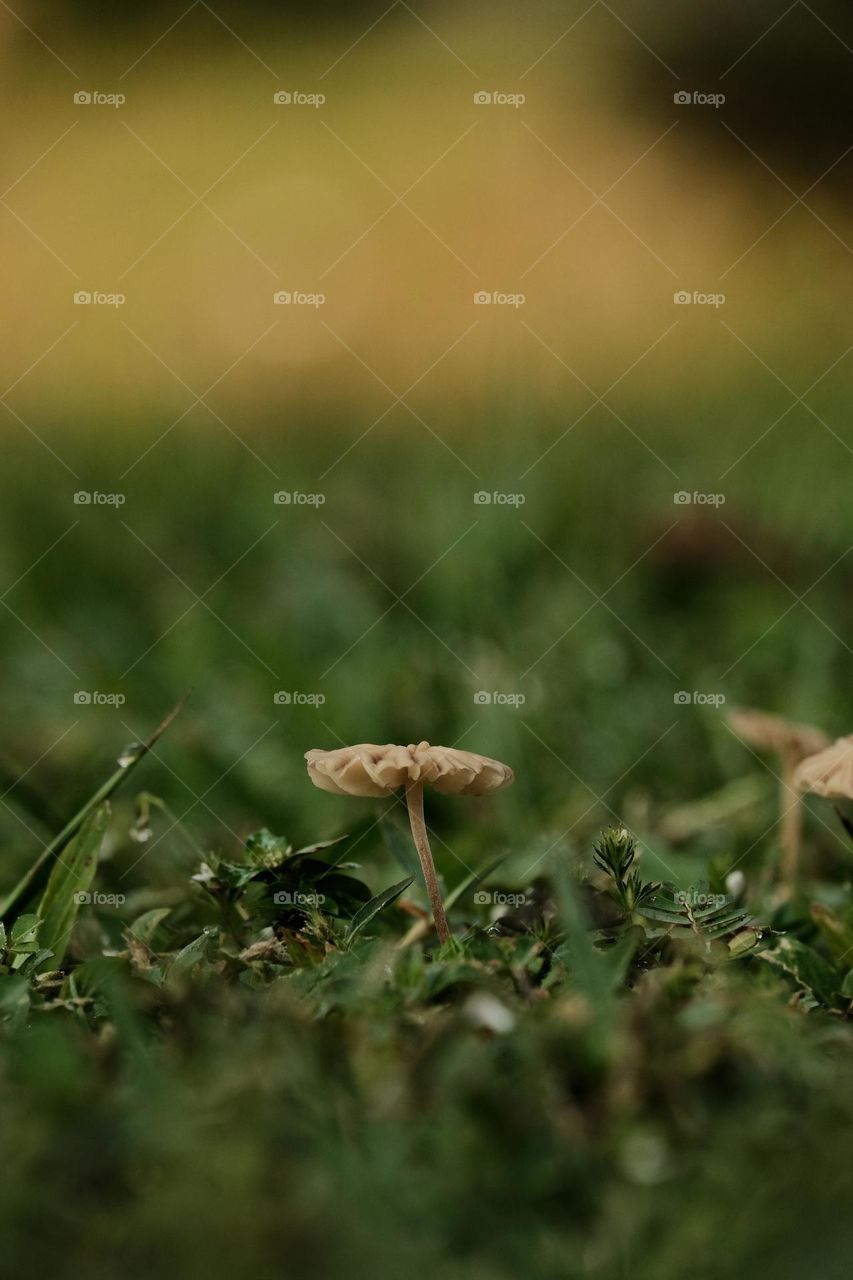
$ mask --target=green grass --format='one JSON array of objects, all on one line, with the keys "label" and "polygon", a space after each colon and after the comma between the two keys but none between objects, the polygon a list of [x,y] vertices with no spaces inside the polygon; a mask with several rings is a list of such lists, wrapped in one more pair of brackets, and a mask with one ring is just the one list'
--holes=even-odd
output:
[{"label": "green grass", "polygon": [[[727,504],[697,522],[695,509],[673,505],[677,487],[718,492],[720,471],[773,419],[769,405],[687,429],[640,402],[624,412],[682,478],[678,483],[604,412],[592,415],[522,481],[517,478],[575,416],[496,407],[493,418],[462,431],[448,413],[441,432],[477,474],[476,480],[413,422],[376,430],[321,482],[317,478],[368,423],[305,436],[260,429],[251,439],[278,479],[231,441],[176,431],[120,484],[116,478],[155,434],[98,429],[61,440],[79,482],[26,439],[12,441],[1,492],[6,724],[0,831],[6,893],[114,769],[122,747],[146,736],[189,687],[193,694],[171,728],[114,795],[93,888],[106,900],[80,908],[64,954],[41,957],[16,914],[38,912],[38,895],[15,906],[0,999],[4,1269],[132,1276],[740,1277],[757,1268],[783,1278],[847,1274],[851,1120],[850,953],[811,910],[821,904],[849,931],[851,847],[828,804],[814,802],[807,819],[806,877],[796,900],[780,906],[775,887],[773,761],[758,760],[727,729],[721,708],[675,704],[678,690],[720,695],[822,724],[832,734],[851,730],[847,635],[851,634],[844,449],[795,412],[724,484]],[[458,941],[439,954],[431,942],[395,946],[412,923],[397,899],[353,936],[351,922],[366,900],[410,874],[402,808],[319,793],[309,782],[301,755],[344,742],[432,740],[508,761],[516,786],[486,801],[426,797],[437,865],[448,891],[502,855],[482,892],[534,895],[517,934],[493,929],[490,909],[468,888],[450,910]],[[718,894],[732,866],[745,872],[756,945],[734,957],[725,942],[663,941],[651,920],[621,919],[591,858],[600,827],[623,821],[637,835],[644,881],[670,880],[682,890],[703,877]],[[350,833],[349,843],[278,864],[290,890],[318,885],[311,861],[351,862],[318,912],[281,912],[274,863],[293,850]],[[49,911],[53,943],[86,868],[80,846],[67,878],[56,878]],[[74,506],[74,489],[126,492],[121,509]],[[323,491],[323,507],[275,506],[276,489]],[[524,505],[476,506],[475,489],[525,492]],[[77,689],[123,694],[123,707],[74,705]],[[274,702],[277,689],[324,695],[321,706]],[[477,689],[525,695],[522,705],[475,702]],[[267,828],[284,842],[245,847],[251,833]],[[425,901],[419,877],[402,896]]]}]

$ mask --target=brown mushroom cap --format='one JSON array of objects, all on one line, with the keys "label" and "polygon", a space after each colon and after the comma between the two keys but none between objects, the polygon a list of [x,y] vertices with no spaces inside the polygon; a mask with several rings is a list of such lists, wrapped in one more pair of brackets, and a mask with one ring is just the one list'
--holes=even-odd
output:
[{"label": "brown mushroom cap", "polygon": [[773,751],[779,754],[787,753],[800,760],[823,750],[830,742],[829,736],[817,727],[795,723],[779,716],[754,710],[733,710],[727,717],[733,731],[748,744],[758,750]]},{"label": "brown mushroom cap", "polygon": [[853,798],[853,735],[837,739],[835,743],[802,761],[795,772],[793,782],[798,789],[826,797],[839,798]]},{"label": "brown mushroom cap", "polygon": [[411,781],[420,781],[445,794],[484,795],[497,791],[511,784],[514,779],[513,769],[496,760],[476,754],[421,742],[415,746],[361,744],[330,751],[314,749],[305,753],[309,775],[316,786],[330,793],[374,797],[381,797]]}]

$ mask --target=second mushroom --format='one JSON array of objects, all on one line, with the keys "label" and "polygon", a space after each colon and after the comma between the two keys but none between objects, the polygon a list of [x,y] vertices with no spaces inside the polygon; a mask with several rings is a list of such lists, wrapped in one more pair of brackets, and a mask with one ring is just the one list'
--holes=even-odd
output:
[{"label": "second mushroom", "polygon": [[728,717],[729,725],[735,734],[749,747],[776,755],[780,765],[780,842],[783,854],[782,866],[783,876],[789,887],[793,887],[799,872],[802,820],[802,811],[798,791],[794,781],[795,769],[804,759],[822,750],[829,742],[828,736],[819,728],[789,721],[779,716],[755,710],[733,710]]},{"label": "second mushroom", "polygon": [[415,746],[362,744],[330,751],[314,749],[306,752],[308,773],[315,785],[332,794],[382,798],[404,786],[412,835],[419,858],[438,936],[442,944],[449,939],[450,934],[424,820],[423,789],[425,784],[444,794],[482,796],[501,790],[512,783],[514,776],[508,765],[487,757],[422,741]]}]

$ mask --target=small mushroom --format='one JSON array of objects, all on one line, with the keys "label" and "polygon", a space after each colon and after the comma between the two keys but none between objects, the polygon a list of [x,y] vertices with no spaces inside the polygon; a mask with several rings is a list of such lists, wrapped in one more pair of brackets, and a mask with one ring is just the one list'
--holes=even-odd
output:
[{"label": "small mushroom", "polygon": [[776,754],[780,763],[780,842],[783,852],[782,868],[784,879],[791,885],[797,877],[800,855],[802,820],[802,808],[794,780],[794,773],[801,761],[819,752],[829,744],[830,739],[821,729],[789,721],[779,716],[754,710],[735,710],[728,715],[729,725],[737,736],[756,750]]},{"label": "small mushroom", "polygon": [[794,774],[794,784],[799,791],[811,793],[830,798],[853,798],[853,734],[836,740],[833,744],[801,761]]},{"label": "small mushroom", "polygon": [[419,857],[439,939],[444,944],[450,936],[424,820],[423,787],[427,783],[441,793],[482,796],[502,789],[512,783],[514,776],[511,769],[497,760],[452,748],[433,746],[424,741],[414,746],[362,744],[330,751],[314,749],[305,753],[309,776],[316,786],[333,794],[372,797],[384,796],[404,786],[412,835]]}]

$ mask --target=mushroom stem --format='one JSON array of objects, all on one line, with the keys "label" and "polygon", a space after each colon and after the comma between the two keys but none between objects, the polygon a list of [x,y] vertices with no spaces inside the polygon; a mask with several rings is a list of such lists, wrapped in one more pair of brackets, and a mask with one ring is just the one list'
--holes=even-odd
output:
[{"label": "mushroom stem", "polygon": [[411,829],[421,865],[437,933],[442,944],[448,941],[451,936],[442,900],[424,819],[423,802],[423,785],[421,781],[409,780],[406,785],[406,799]]},{"label": "mushroom stem", "polygon": [[793,777],[797,761],[789,750],[782,754],[782,768],[780,792],[780,842],[783,854],[781,867],[784,881],[789,888],[794,889],[799,873],[802,824],[802,811],[800,797],[793,784]]}]

